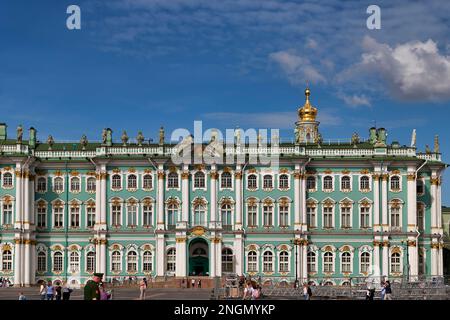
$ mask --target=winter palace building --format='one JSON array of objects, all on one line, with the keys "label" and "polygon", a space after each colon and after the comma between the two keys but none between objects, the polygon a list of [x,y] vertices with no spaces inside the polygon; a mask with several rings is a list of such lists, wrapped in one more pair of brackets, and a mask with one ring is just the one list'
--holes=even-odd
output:
[{"label": "winter palace building", "polygon": [[[293,143],[283,143],[274,139],[264,145],[261,137],[253,144],[241,140],[239,133],[233,143],[223,150],[231,157],[243,156],[244,161],[226,165],[221,161],[175,164],[171,156],[181,150],[179,144],[166,142],[161,127],[159,141],[145,140],[141,132],[132,143],[124,131],[120,142],[113,142],[111,129],[104,129],[100,142],[89,142],[85,135],[78,143],[61,143],[49,136],[45,143],[38,141],[36,129],[30,127],[28,140],[22,139],[22,127],[17,128],[17,138],[8,139],[6,124],[0,124],[0,276],[9,279],[16,285],[30,286],[40,280],[65,281],[74,284],[84,284],[94,272],[103,272],[107,280],[125,276],[148,277],[185,277],[190,275],[214,277],[229,273],[252,275],[267,280],[292,282],[296,279],[344,285],[352,278],[371,276],[400,277],[441,276],[443,272],[443,254],[441,206],[441,177],[447,165],[442,162],[437,136],[433,148],[420,153],[415,146],[415,132],[409,147],[394,141],[387,144],[385,128],[370,128],[368,139],[362,139],[356,134],[346,142],[325,142],[319,133],[318,110],[311,105],[307,88],[305,104],[299,108]],[[278,156],[279,166],[250,163],[249,156],[265,153]],[[199,151],[206,150],[209,143],[202,143]],[[191,146],[191,140],[185,139],[183,143]],[[211,138],[216,145],[223,143]]]}]

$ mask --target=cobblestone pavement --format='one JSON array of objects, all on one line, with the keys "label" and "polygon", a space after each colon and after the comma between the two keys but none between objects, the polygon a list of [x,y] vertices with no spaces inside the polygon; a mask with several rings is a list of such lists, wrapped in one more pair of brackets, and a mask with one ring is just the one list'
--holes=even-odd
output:
[{"label": "cobblestone pavement", "polygon": [[[146,300],[209,300],[211,296],[211,289],[171,289],[167,288],[161,289],[148,289],[146,293]],[[9,288],[0,288],[0,300],[18,300],[20,292],[23,292],[27,299],[28,300],[40,300],[39,289],[38,287],[24,288],[15,288],[11,287]],[[113,288],[113,300],[139,300],[140,293],[138,288]],[[71,300],[83,300],[83,289],[75,289],[71,295]]]}]

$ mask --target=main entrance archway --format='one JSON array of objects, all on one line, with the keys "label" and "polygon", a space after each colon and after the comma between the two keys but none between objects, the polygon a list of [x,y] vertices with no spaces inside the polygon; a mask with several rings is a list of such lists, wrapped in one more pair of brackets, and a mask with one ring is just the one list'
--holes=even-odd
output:
[{"label": "main entrance archway", "polygon": [[202,276],[209,275],[209,250],[208,243],[202,238],[196,238],[190,242],[189,249],[189,275]]}]

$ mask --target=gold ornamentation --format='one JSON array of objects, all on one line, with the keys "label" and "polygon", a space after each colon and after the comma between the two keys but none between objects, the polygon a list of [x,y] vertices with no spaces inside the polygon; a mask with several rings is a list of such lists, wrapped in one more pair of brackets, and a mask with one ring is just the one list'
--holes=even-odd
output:
[{"label": "gold ornamentation", "polygon": [[381,241],[375,240],[373,242],[373,246],[381,246],[383,243]]},{"label": "gold ornamentation", "polygon": [[288,206],[290,202],[289,202],[288,198],[284,197],[279,200],[279,205],[282,206]]},{"label": "gold ornamentation", "polygon": [[197,197],[193,200],[193,205],[196,206],[204,206],[206,205],[206,201],[203,198]]},{"label": "gold ornamentation", "polygon": [[119,168],[115,168],[111,171],[114,173],[121,173],[121,170]]},{"label": "gold ornamentation", "polygon": [[370,207],[370,202],[368,200],[364,200],[360,203],[361,207]]},{"label": "gold ornamentation", "polygon": [[286,168],[280,168],[279,171],[279,173],[287,173],[290,171]]},{"label": "gold ornamentation", "polygon": [[54,251],[57,251],[62,250],[62,247],[58,245],[55,245],[53,248]]},{"label": "gold ornamentation", "polygon": [[218,237],[214,237],[212,240],[212,242],[216,244],[220,243],[222,239]]},{"label": "gold ornamentation", "polygon": [[326,207],[332,207],[334,206],[334,202],[332,200],[328,199],[326,200],[325,200],[323,204],[325,208]]},{"label": "gold ornamentation", "polygon": [[135,173],[136,171],[136,169],[132,167],[130,168],[128,168],[128,172],[131,173]]},{"label": "gold ornamentation", "polygon": [[431,249],[439,249],[440,247],[439,243],[431,243]]},{"label": "gold ornamentation", "polygon": [[381,177],[381,174],[375,173],[372,174],[372,178],[374,181],[378,181]]},{"label": "gold ornamentation", "polygon": [[233,170],[229,167],[224,167],[223,170],[224,173],[229,173]]},{"label": "gold ornamentation", "polygon": [[178,205],[179,203],[179,202],[176,198],[172,197],[171,197],[166,201],[167,205]]},{"label": "gold ornamentation", "polygon": [[72,176],[79,176],[79,172],[75,170],[73,171],[71,171],[70,174]]},{"label": "gold ornamentation", "polygon": [[389,247],[390,245],[389,241],[386,240],[382,242],[382,246],[385,247]]},{"label": "gold ornamentation", "polygon": [[407,177],[407,181],[414,181],[416,180],[416,176],[413,172],[412,174],[408,174]]},{"label": "gold ornamentation", "polygon": [[408,240],[407,243],[408,246],[411,247],[416,247],[416,241],[414,240]]},{"label": "gold ornamentation", "polygon": [[213,179],[218,179],[218,175],[219,176],[217,172],[215,171],[210,171],[210,178]]},{"label": "gold ornamentation", "polygon": [[312,208],[316,207],[316,205],[317,205],[315,201],[311,200],[307,200],[306,203],[307,207]]},{"label": "gold ornamentation", "polygon": [[170,166],[169,168],[169,172],[172,173],[177,173],[177,168],[174,166]]},{"label": "gold ornamentation", "polygon": [[342,172],[342,174],[346,175],[350,174],[350,171],[348,169],[344,169]]},{"label": "gold ornamentation", "polygon": [[383,181],[388,181],[389,177],[389,175],[387,174],[382,174],[381,176]]},{"label": "gold ornamentation", "polygon": [[350,200],[346,199],[345,200],[341,202],[341,206],[344,207],[348,208],[352,206],[352,202]]},{"label": "gold ornamentation", "polygon": [[304,178],[304,174],[298,171],[294,172],[294,178],[297,179],[302,179]]},{"label": "gold ornamentation", "polygon": [[181,178],[184,180],[189,179],[190,174],[189,171],[183,171],[181,174]]},{"label": "gold ornamentation", "polygon": [[248,173],[257,173],[257,170],[254,168],[250,168],[246,171],[248,171]]},{"label": "gold ornamentation", "polygon": [[433,178],[430,178],[430,181],[431,185],[436,185],[436,187],[439,183],[439,178],[435,177],[431,177]]},{"label": "gold ornamentation", "polygon": [[197,226],[192,229],[191,233],[196,236],[201,236],[205,234],[206,230],[204,227],[200,226]]},{"label": "gold ornamentation", "polygon": [[332,247],[328,245],[328,247],[327,245],[324,249],[325,252],[332,252],[333,251]]},{"label": "gold ornamentation", "polygon": [[273,204],[273,200],[271,199],[264,199],[263,204],[267,206],[272,206]]},{"label": "gold ornamentation", "polygon": [[396,209],[401,207],[401,201],[397,199],[392,200],[390,201],[390,205],[392,208],[396,208]]},{"label": "gold ornamentation", "polygon": [[332,170],[331,169],[327,169],[323,172],[326,174],[332,174]]},{"label": "gold ornamentation", "polygon": [[306,98],[305,103],[302,107],[298,109],[298,113],[299,121],[315,121],[317,114],[317,108],[313,107],[310,102],[309,100],[310,94],[310,89],[306,88],[305,92],[305,96]]},{"label": "gold ornamentation", "polygon": [[401,173],[397,168],[395,171],[394,169],[391,173],[391,174],[396,175]]},{"label": "gold ornamentation", "polygon": [[2,249],[4,251],[8,250],[12,250],[10,245],[8,244],[7,244],[3,246]]},{"label": "gold ornamentation", "polygon": [[165,175],[166,174],[162,171],[158,171],[157,176],[158,174],[158,179],[164,179]]},{"label": "gold ornamentation", "polygon": [[235,174],[235,179],[241,179],[242,177],[242,172],[240,171],[236,171]]},{"label": "gold ornamentation", "polygon": [[176,239],[176,243],[185,243],[186,241],[186,237],[177,237]]},{"label": "gold ornamentation", "polygon": [[367,169],[364,169],[359,172],[362,174],[368,174],[371,172]]},{"label": "gold ornamentation", "polygon": [[397,253],[401,254],[401,249],[398,247],[393,247],[391,251],[391,253]]},{"label": "gold ornamentation", "polygon": [[252,206],[256,205],[257,201],[255,198],[249,198],[247,201],[248,206]]}]

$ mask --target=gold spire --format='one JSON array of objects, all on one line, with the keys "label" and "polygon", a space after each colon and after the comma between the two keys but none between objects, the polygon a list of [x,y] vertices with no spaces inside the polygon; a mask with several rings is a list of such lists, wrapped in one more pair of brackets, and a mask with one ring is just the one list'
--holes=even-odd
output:
[{"label": "gold spire", "polygon": [[310,93],[310,89],[306,87],[305,92],[306,100],[304,106],[298,110],[298,114],[300,122],[301,121],[315,121],[316,119],[317,113],[317,109],[311,105],[309,99]]}]

